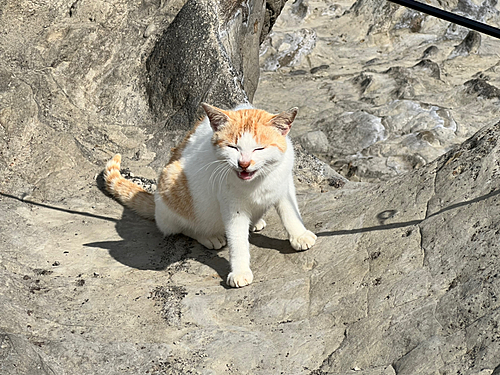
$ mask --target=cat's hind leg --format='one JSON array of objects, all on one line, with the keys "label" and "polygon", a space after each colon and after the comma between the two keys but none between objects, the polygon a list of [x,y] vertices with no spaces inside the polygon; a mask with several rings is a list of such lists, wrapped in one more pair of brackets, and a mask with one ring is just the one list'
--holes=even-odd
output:
[{"label": "cat's hind leg", "polygon": [[227,242],[224,234],[219,234],[207,236],[201,235],[190,229],[185,229],[181,232],[187,236],[194,239],[204,246],[209,249],[213,249],[218,250],[225,246]]},{"label": "cat's hind leg", "polygon": [[267,225],[263,217],[265,213],[265,211],[263,211],[259,210],[258,212],[254,213],[253,214],[252,221],[250,225],[250,231],[253,232],[258,232],[264,229]]},{"label": "cat's hind leg", "polygon": [[192,229],[193,224],[180,217],[170,210],[162,203],[157,204],[156,215],[155,219],[158,227],[165,236],[173,234],[181,233],[197,241],[208,249],[219,249],[226,245],[226,239],[224,233],[211,235],[207,236],[199,233]]},{"label": "cat's hind leg", "polygon": [[258,232],[264,229],[267,224],[266,223],[264,220],[265,219],[260,218],[255,224],[253,223],[251,224],[250,229],[253,232]]},{"label": "cat's hind leg", "polygon": [[155,195],[155,221],[158,228],[165,236],[182,233],[182,225],[185,224],[183,218],[181,218],[167,207],[161,198]]}]

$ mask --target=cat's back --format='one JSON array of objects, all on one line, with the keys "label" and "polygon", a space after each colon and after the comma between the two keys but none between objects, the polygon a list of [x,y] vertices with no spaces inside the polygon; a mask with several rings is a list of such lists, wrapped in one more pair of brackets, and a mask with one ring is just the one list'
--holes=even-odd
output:
[{"label": "cat's back", "polygon": [[183,164],[185,168],[193,168],[197,165],[201,165],[212,162],[215,156],[213,150],[213,146],[211,141],[213,133],[208,118],[205,118],[197,124],[186,138],[184,147],[181,156],[183,160]]},{"label": "cat's back", "polygon": [[216,155],[212,141],[213,131],[207,116],[195,125],[179,147],[183,148],[177,151],[178,163],[186,177],[188,188],[194,200],[205,199],[207,193],[213,193],[212,189],[207,189],[208,183],[211,182],[211,178],[218,165]]}]

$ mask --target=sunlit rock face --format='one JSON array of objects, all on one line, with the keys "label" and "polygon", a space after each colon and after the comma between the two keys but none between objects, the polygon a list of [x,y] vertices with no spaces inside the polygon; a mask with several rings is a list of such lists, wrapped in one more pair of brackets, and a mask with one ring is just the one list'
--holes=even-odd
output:
[{"label": "sunlit rock face", "polygon": [[[1,5],[0,18],[0,374],[47,375],[171,374],[306,375],[498,374],[500,346],[499,315],[500,151],[498,42],[381,0],[333,2],[293,1],[279,17],[283,1],[62,1],[6,1]],[[106,161],[118,151],[123,155],[123,176],[153,191],[158,171],[197,116],[200,100],[226,107],[253,97],[259,74],[259,43],[263,70],[253,103],[275,113],[298,105],[299,114],[293,125],[297,198],[305,226],[317,234],[317,243],[308,251],[294,252],[275,210],[265,215],[266,229],[249,235],[254,284],[238,290],[224,283],[229,272],[229,250],[211,251],[182,235],[163,238],[153,222],[141,219],[103,193],[101,172]],[[440,6],[495,25],[498,17],[493,2],[441,2]]]},{"label": "sunlit rock face", "polygon": [[[356,1],[332,2],[297,1],[287,4],[273,31],[261,47],[261,65],[263,72],[254,103],[270,109],[300,103],[300,114],[292,134],[302,140],[304,147],[317,155],[351,180],[374,182],[383,180],[425,165],[466,139],[482,127],[495,122],[499,112],[498,106],[500,81],[497,51],[499,42],[493,38],[409,9],[384,1],[360,0]],[[487,1],[480,3],[461,1],[433,5],[497,27],[500,19],[494,4]],[[319,131],[328,134],[329,146],[310,141]],[[304,43],[304,30],[314,37],[314,42]],[[346,129],[342,118],[351,117],[350,128]],[[352,114],[361,112],[367,115],[354,118]],[[369,138],[376,142],[364,142]]]}]

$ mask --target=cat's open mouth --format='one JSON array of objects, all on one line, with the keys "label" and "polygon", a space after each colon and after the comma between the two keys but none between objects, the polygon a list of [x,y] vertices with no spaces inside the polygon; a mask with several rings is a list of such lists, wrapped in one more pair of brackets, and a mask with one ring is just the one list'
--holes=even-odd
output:
[{"label": "cat's open mouth", "polygon": [[239,178],[244,180],[248,180],[252,179],[252,178],[255,173],[255,171],[250,172],[246,171],[240,171],[242,172],[237,172],[237,174]]}]

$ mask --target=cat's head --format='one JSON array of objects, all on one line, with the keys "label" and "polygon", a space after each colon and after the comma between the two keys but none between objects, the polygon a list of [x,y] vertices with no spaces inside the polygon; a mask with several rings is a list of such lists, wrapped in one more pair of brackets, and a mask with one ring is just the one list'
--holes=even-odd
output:
[{"label": "cat's head", "polygon": [[297,108],[293,108],[276,115],[271,114],[263,110],[250,108],[233,111],[226,111],[203,103],[202,105],[208,117],[214,133],[212,139],[218,155],[227,162],[241,180],[248,181],[252,180],[258,176],[263,176],[270,172],[282,160],[287,149],[287,142],[286,138],[297,113]]}]

